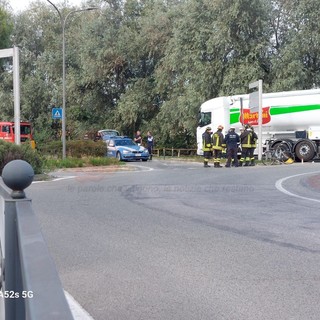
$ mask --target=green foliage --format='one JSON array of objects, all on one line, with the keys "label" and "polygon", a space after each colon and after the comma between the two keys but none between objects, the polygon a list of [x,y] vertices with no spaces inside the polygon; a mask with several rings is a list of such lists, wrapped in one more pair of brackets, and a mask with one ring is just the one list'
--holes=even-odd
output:
[{"label": "green foliage", "polygon": [[46,169],[53,170],[57,169],[58,168],[72,168],[83,167],[85,162],[83,159],[75,158],[55,159],[51,158],[47,158],[45,161],[44,165]]},{"label": "green foliage", "polygon": [[58,168],[76,168],[88,166],[100,166],[119,165],[119,161],[117,159],[104,157],[93,157],[75,158],[71,158],[69,157],[65,159],[56,159],[51,157],[47,157],[44,162],[44,167],[48,170],[54,170]]},{"label": "green foliage", "polygon": [[12,32],[13,27],[13,23],[11,18],[8,12],[1,6],[0,9],[0,49],[4,49],[9,47],[10,43],[10,36]]},{"label": "green foliage", "polygon": [[85,140],[80,140],[76,141],[68,141],[67,144],[67,152],[68,156],[74,157],[93,156],[105,156],[107,150],[105,142],[101,141],[93,142],[95,141]]},{"label": "green foliage", "polygon": [[5,165],[9,162],[13,160],[19,159],[23,160],[27,162],[32,166],[35,173],[41,173],[43,168],[43,159],[37,151],[32,149],[29,144],[18,145],[0,140],[0,170],[1,174]]},{"label": "green foliage", "polygon": [[[196,116],[201,103],[216,96],[248,93],[248,83],[260,79],[264,79],[264,92],[313,88],[320,87],[320,18],[320,2],[316,0],[110,0],[95,0],[94,4],[104,9],[72,14],[68,18],[65,31],[66,47],[66,120],[68,139],[79,139],[87,132],[109,127],[130,136],[139,129],[144,133],[151,129],[158,144],[163,146],[194,147],[197,122]],[[53,7],[44,2],[35,2],[28,8],[14,17],[14,30],[10,33],[11,20],[5,11],[0,11],[1,45],[20,46],[21,112],[23,120],[33,121],[36,143],[43,145],[54,140],[60,140],[60,130],[52,129],[51,108],[62,105],[62,54],[61,21]],[[12,73],[9,65],[0,75],[0,119],[13,120],[12,84]],[[86,151],[80,145],[76,147],[70,145],[69,153],[77,157]],[[63,18],[75,8],[67,7],[60,8]],[[61,148],[53,145],[53,154],[61,156]],[[92,6],[92,2],[86,1],[82,5]]]},{"label": "green foliage", "polygon": [[[87,156],[102,157],[106,155],[106,150],[107,150],[105,142],[101,141],[96,142],[89,140],[77,140],[73,141],[66,141],[66,152],[68,157],[72,157],[79,158]],[[62,156],[62,141],[53,141],[46,144],[37,145],[37,147],[42,154],[48,156],[53,156],[61,158]]]}]

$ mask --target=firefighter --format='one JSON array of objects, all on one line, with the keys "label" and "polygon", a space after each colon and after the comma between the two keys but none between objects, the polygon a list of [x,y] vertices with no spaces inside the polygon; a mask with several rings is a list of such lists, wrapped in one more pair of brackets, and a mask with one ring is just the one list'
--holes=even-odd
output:
[{"label": "firefighter", "polygon": [[225,141],[227,150],[227,161],[225,167],[230,167],[231,163],[231,161],[233,161],[233,165],[234,167],[238,167],[238,157],[237,159],[238,143],[240,142],[240,138],[238,134],[235,132],[235,128],[231,126],[228,132],[225,137]]},{"label": "firefighter", "polygon": [[252,136],[251,147],[249,151],[250,163],[249,165],[251,166],[255,166],[255,162],[254,151],[256,149],[258,137],[252,126],[250,126],[250,128],[252,131]]},{"label": "firefighter", "polygon": [[243,166],[243,162],[245,162],[244,166],[249,166],[250,160],[250,150],[252,142],[252,129],[247,125],[246,124],[245,129],[241,134],[240,137],[241,149],[242,149],[241,153],[241,157],[239,162],[239,166]]},{"label": "firefighter", "polygon": [[212,131],[211,127],[207,127],[205,131],[202,136],[202,147],[204,159],[204,167],[208,168],[211,165],[208,165],[209,160],[212,156],[212,150],[211,152],[212,146],[212,139],[211,137]]},{"label": "firefighter", "polygon": [[220,168],[222,167],[220,164],[222,152],[224,149],[226,145],[225,144],[224,136],[222,132],[222,130],[225,128],[221,125],[219,125],[216,132],[213,134],[212,139],[212,145],[213,155],[214,167],[216,168]]}]

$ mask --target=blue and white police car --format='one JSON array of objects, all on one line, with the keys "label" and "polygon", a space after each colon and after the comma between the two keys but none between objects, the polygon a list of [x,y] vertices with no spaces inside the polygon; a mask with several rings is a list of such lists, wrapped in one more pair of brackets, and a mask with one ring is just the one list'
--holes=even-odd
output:
[{"label": "blue and white police car", "polygon": [[149,158],[149,153],[147,149],[137,144],[130,138],[121,136],[110,137],[107,146],[107,157],[114,157],[121,161],[132,160],[130,161],[138,160],[147,161]]}]

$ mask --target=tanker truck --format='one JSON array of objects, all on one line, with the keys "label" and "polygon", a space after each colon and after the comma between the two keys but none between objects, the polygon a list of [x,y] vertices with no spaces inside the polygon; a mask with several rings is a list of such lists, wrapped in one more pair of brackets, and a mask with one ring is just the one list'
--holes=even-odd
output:
[{"label": "tanker truck", "polygon": [[[295,157],[299,161],[309,161],[320,156],[320,89],[314,89],[310,90],[304,90],[284,92],[266,93],[262,95],[262,137],[259,137],[259,143],[263,143],[263,150],[267,147],[275,148],[281,144],[281,147],[285,146]],[[239,132],[241,128],[247,124],[251,125],[258,134],[258,112],[250,112],[249,105],[249,95],[236,95],[227,97],[218,97],[207,101],[202,104],[199,111],[199,124],[197,128],[197,154],[202,156],[202,135],[208,125],[214,132],[219,125],[224,126],[225,134],[232,125]]]}]

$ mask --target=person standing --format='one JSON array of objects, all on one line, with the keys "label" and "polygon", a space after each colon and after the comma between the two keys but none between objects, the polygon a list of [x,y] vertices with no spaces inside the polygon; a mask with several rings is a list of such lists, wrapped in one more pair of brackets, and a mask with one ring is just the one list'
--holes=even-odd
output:
[{"label": "person standing", "polygon": [[250,152],[252,137],[252,131],[247,124],[245,127],[245,130],[241,133],[240,137],[241,149],[242,149],[241,156],[239,163],[240,166],[244,165],[243,164],[243,162],[245,162],[244,166],[249,166],[250,160]]},{"label": "person standing", "polygon": [[147,147],[149,154],[149,160],[152,160],[152,156],[154,145],[154,138],[149,130],[147,133],[147,137],[146,139],[147,143]]},{"label": "person standing", "polygon": [[225,168],[226,167],[230,167],[231,165],[232,160],[233,162],[233,166],[238,167],[238,157],[237,159],[238,143],[240,142],[240,138],[238,134],[235,132],[235,128],[231,126],[228,132],[225,137],[225,141],[227,150],[227,160]]},{"label": "person standing", "polygon": [[222,153],[222,151],[225,147],[224,134],[223,136],[222,130],[225,128],[221,125],[219,125],[216,132],[213,134],[212,139],[212,145],[213,155],[214,167],[217,168],[221,168],[222,166],[220,164]]},{"label": "person standing", "polygon": [[209,160],[212,156],[212,150],[211,152],[212,146],[212,139],[211,137],[212,131],[211,127],[207,127],[205,132],[203,133],[202,138],[202,147],[204,159],[204,167],[207,168],[211,166],[208,164]]},{"label": "person standing", "polygon": [[255,166],[255,162],[254,151],[256,149],[258,137],[252,126],[250,126],[251,131],[252,129],[252,134],[251,147],[249,151],[250,163],[249,165],[251,166]]},{"label": "person standing", "polygon": [[141,131],[138,130],[135,135],[134,138],[134,142],[138,144],[140,146],[142,144],[142,140]]}]

